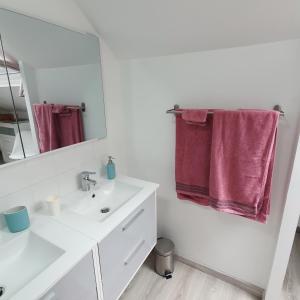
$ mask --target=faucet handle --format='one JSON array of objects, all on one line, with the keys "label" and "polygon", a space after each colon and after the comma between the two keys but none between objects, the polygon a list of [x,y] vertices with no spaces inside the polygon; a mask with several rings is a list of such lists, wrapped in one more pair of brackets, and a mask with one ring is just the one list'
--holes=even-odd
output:
[{"label": "faucet handle", "polygon": [[80,173],[80,179],[81,189],[84,191],[89,191],[90,189],[90,185],[93,184],[95,186],[97,182],[95,181],[97,180],[90,179],[90,175],[92,175],[96,174],[96,172],[84,171]]},{"label": "faucet handle", "polygon": [[83,171],[86,173],[91,175],[95,175],[97,173],[94,171]]},{"label": "faucet handle", "polygon": [[89,171],[84,171],[80,173],[82,178],[87,177],[88,179],[89,175],[94,175],[97,173],[95,172],[91,171],[93,172]]}]

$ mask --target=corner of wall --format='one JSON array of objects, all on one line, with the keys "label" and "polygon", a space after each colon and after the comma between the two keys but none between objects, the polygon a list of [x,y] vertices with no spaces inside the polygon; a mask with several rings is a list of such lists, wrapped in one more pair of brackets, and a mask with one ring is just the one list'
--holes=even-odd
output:
[{"label": "corner of wall", "polygon": [[126,130],[125,126],[124,103],[121,88],[121,69],[120,62],[109,47],[104,40],[100,38],[101,63],[102,67],[102,75],[106,116],[108,150],[110,154],[116,157],[119,171],[123,173],[127,173],[127,152],[128,154],[127,145]]}]

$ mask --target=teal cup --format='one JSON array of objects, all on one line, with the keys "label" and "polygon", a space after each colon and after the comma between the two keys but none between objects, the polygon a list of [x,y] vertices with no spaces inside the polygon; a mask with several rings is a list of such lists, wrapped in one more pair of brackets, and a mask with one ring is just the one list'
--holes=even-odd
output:
[{"label": "teal cup", "polygon": [[14,233],[22,231],[26,229],[30,226],[30,223],[27,208],[24,206],[17,206],[19,207],[14,207],[4,212],[3,213],[7,226],[10,232]]}]

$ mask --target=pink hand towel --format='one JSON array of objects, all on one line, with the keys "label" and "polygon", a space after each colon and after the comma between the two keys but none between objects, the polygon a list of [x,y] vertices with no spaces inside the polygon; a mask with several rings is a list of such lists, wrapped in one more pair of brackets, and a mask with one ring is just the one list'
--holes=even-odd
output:
[{"label": "pink hand towel", "polygon": [[182,111],[182,119],[188,122],[197,123],[204,123],[206,122],[208,110],[192,109],[185,109],[183,110]]},{"label": "pink hand towel", "polygon": [[275,111],[238,110],[240,111],[215,111],[214,115],[212,141],[210,175],[210,205],[218,210],[228,212],[239,215],[265,223],[269,213],[270,201],[270,192],[275,150],[277,126],[279,118],[279,113]]}]

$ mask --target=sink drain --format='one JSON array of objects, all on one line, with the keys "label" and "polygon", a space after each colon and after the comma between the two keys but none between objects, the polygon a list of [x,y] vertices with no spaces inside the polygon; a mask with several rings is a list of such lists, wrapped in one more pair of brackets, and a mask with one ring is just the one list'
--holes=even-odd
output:
[{"label": "sink drain", "polygon": [[108,207],[103,208],[101,209],[101,213],[103,213],[104,214],[109,212],[110,210],[110,208]]},{"label": "sink drain", "polygon": [[5,291],[5,287],[4,286],[0,286],[0,297],[2,297],[4,295]]}]

